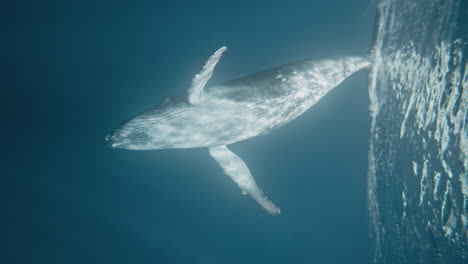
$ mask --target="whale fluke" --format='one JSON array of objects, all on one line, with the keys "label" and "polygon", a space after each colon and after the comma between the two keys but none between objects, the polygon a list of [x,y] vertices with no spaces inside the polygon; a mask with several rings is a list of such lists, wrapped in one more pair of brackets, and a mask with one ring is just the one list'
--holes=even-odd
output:
[{"label": "whale fluke", "polygon": [[226,174],[235,182],[236,182],[243,192],[250,194],[268,213],[272,215],[276,215],[280,213],[280,209],[271,201],[267,198],[263,192],[257,185],[248,168],[243,160],[225,146],[220,146],[216,147],[209,148],[209,153],[217,162],[223,169]]}]

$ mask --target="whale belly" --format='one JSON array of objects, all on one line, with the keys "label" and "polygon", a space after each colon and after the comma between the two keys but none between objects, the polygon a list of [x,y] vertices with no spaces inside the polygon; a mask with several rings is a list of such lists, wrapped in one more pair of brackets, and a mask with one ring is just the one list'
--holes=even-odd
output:
[{"label": "whale belly", "polygon": [[190,114],[183,118],[187,122],[179,122],[173,126],[177,128],[171,137],[172,139],[181,138],[176,144],[172,144],[172,148],[202,147],[210,147],[230,144],[256,136],[265,134],[276,128],[281,126],[296,118],[306,110],[312,103],[313,99],[307,91],[301,94],[296,92],[282,96],[263,100],[258,102],[252,101],[239,101],[223,98],[217,98],[205,99],[204,103],[198,106],[192,108]]}]

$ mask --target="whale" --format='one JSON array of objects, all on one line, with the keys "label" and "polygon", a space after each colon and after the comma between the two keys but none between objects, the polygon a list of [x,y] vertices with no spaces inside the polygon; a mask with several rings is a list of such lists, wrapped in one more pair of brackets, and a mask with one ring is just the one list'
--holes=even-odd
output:
[{"label": "whale", "polygon": [[258,186],[245,162],[227,147],[231,144],[269,133],[297,118],[353,73],[370,66],[370,59],[364,56],[347,56],[313,60],[305,60],[275,67],[224,83],[207,85],[217,64],[227,49],[226,47],[221,47],[206,60],[185,94],[175,97],[167,97],[161,103],[124,123],[105,138],[111,148],[135,150],[206,148],[209,154],[220,166],[223,170],[239,187],[243,194],[248,194],[269,214],[277,216],[281,210]]}]

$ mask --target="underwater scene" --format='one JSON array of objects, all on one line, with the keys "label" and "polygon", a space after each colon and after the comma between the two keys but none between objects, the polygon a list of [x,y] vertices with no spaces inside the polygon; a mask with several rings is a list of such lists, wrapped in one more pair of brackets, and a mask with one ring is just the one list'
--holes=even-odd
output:
[{"label": "underwater scene", "polygon": [[468,263],[468,0],[246,1],[130,1],[119,0],[87,1],[19,1],[4,4],[4,52],[3,121],[5,198],[2,263],[209,263],[445,264]]}]

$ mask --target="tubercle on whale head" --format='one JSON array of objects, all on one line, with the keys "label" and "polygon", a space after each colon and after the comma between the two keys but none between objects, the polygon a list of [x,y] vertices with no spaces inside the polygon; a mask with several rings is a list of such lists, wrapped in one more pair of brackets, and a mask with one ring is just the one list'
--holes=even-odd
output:
[{"label": "tubercle on whale head", "polygon": [[110,134],[106,136],[105,139],[106,142],[108,147],[115,149],[119,148],[122,149],[128,149],[125,146],[125,144],[117,142],[118,141],[114,140],[111,134]]},{"label": "tubercle on whale head", "polygon": [[112,145],[110,141],[111,137],[111,135],[109,134],[104,137],[106,138],[104,138],[107,143],[109,147],[112,147]]},{"label": "tubercle on whale head", "polygon": [[125,144],[124,144],[117,139],[118,138],[118,134],[115,132],[113,132],[105,136],[105,140],[107,144],[108,147],[113,148],[121,148],[125,149]]}]

